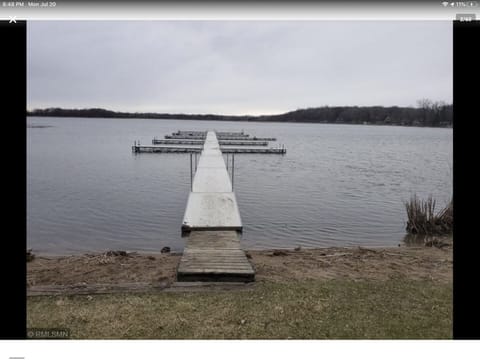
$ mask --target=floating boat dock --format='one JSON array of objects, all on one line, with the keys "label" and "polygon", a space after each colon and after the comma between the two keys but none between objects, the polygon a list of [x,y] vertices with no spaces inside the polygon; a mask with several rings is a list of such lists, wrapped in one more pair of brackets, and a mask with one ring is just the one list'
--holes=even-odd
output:
[{"label": "floating boat dock", "polygon": [[254,281],[255,271],[241,248],[239,234],[243,228],[235,195],[215,132],[208,132],[206,137],[188,199],[182,226],[182,232],[189,234],[184,252],[177,270],[177,281]]},{"label": "floating boat dock", "polygon": [[[169,135],[165,135],[165,139],[157,139],[155,136],[152,140],[152,145],[140,145],[140,142],[135,141],[132,147],[132,152],[137,153],[199,153],[202,151],[207,138],[207,132],[201,131],[178,131]],[[212,132],[222,152],[230,154],[237,153],[264,154],[286,154],[286,149],[284,145],[279,145],[276,147],[271,147],[267,148],[269,141],[275,141],[275,138],[266,138],[252,137],[248,134],[244,134],[243,132]]]},{"label": "floating boat dock", "polygon": [[191,135],[173,134],[171,135],[165,135],[165,139],[189,139],[193,140],[194,139],[201,140],[205,140],[205,136],[203,135],[197,134]]},{"label": "floating boat dock", "polygon": [[227,146],[221,146],[220,148],[223,153],[241,153],[262,154],[284,154],[286,153],[286,149],[285,147],[273,148],[249,148],[245,147],[239,148],[231,148]]},{"label": "floating boat dock", "polygon": [[135,144],[132,148],[132,152],[137,153],[199,153],[203,150],[201,145],[196,146],[194,145],[184,145],[180,146],[170,145],[141,145]]},{"label": "floating boat dock", "polygon": [[[199,145],[203,146],[204,140],[198,140],[176,139],[158,139],[154,138],[152,141],[152,145],[167,144],[169,145],[174,144]],[[254,146],[267,146],[269,141],[249,140],[244,140],[246,141],[238,140],[219,140],[219,145],[232,145],[245,146],[249,145]]]},{"label": "floating boat dock", "polygon": [[[184,145],[180,146],[168,145],[134,145],[131,150],[135,153],[199,153],[203,150],[201,145]],[[220,146],[220,150],[224,153],[246,153],[269,154],[285,154],[287,149],[283,147],[275,148],[247,147],[236,147]]]},{"label": "floating boat dock", "polygon": [[[175,135],[179,135],[178,136],[182,135],[195,136],[203,136],[205,137],[207,135],[208,131],[182,131],[178,130],[178,131],[171,134]],[[239,132],[219,132],[215,131],[216,134],[218,139],[223,136],[243,136],[247,137],[250,135],[245,134],[243,131]]]},{"label": "floating boat dock", "polygon": [[[218,140],[237,140],[270,141],[276,141],[276,138],[266,138],[254,137],[250,137],[247,135],[242,136],[234,135],[233,136],[227,135],[223,135],[225,136],[220,136],[219,135]],[[200,140],[204,140],[206,136],[198,134],[188,135],[177,134],[173,134],[171,135],[165,135],[165,139],[179,139]]]},{"label": "floating boat dock", "polygon": [[187,135],[189,136],[200,135],[205,137],[207,133],[207,131],[182,131],[178,130],[178,131],[171,134],[176,135]]},{"label": "floating boat dock", "polygon": [[[131,150],[135,153],[198,153],[202,152],[202,146],[188,145],[179,146],[167,145],[134,145]],[[221,151],[226,154],[284,154],[288,151],[284,147],[274,148],[256,148],[252,147],[230,148],[227,146],[220,146]]]},{"label": "floating boat dock", "polygon": [[155,145],[163,144],[172,145],[182,144],[187,145],[198,145],[203,146],[204,140],[202,139],[195,140],[179,139],[161,139],[153,138],[152,140],[152,144]]},{"label": "floating boat dock", "polygon": [[276,141],[276,138],[271,137],[273,138],[263,137],[265,138],[260,137],[256,137],[240,136],[222,136],[218,138],[220,140],[218,141],[227,140],[240,140],[259,141]]}]

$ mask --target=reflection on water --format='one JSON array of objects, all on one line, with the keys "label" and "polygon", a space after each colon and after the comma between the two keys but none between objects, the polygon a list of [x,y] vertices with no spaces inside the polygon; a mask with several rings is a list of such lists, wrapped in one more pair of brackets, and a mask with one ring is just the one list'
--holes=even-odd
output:
[{"label": "reflection on water", "polygon": [[188,154],[131,154],[134,139],[149,145],[154,135],[158,138],[177,130],[194,130],[243,131],[257,137],[276,137],[279,141],[270,143],[273,148],[280,142],[287,147],[287,155],[239,154],[235,156],[235,190],[244,228],[241,245],[249,249],[342,246],[396,246],[404,240],[406,221],[404,202],[415,192],[422,199],[432,194],[439,205],[449,202],[452,192],[452,129],[413,128],[409,127],[318,124],[185,121],[136,119],[52,118],[28,118],[27,143],[27,244],[37,252],[68,253],[111,250],[156,251],[167,245],[175,252],[183,249],[184,241],[181,237],[181,226],[190,187],[190,159]]}]

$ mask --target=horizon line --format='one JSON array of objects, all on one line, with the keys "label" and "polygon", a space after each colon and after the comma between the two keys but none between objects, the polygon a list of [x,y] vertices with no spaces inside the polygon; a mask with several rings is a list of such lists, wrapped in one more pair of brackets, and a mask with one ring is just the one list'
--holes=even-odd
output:
[{"label": "horizon line", "polygon": [[[242,117],[249,116],[253,117],[264,116],[270,116],[281,115],[296,111],[330,107],[332,108],[341,107],[347,107],[370,108],[374,107],[387,108],[397,107],[400,108],[408,108],[419,109],[422,107],[411,105],[406,106],[394,105],[322,105],[320,106],[300,107],[293,110],[289,110],[281,112],[269,113],[259,113],[255,115],[246,113],[240,113],[232,114],[209,112],[194,113],[190,112],[175,112],[161,111],[163,112],[155,111],[131,111],[113,110],[108,108],[98,107],[65,108],[56,106],[51,106],[42,108],[26,109],[27,112],[42,111],[51,109],[72,110],[76,110],[80,111],[85,110],[92,110],[92,109],[109,111],[117,113],[138,114],[158,114],[181,115],[200,115],[205,116],[209,115],[218,116],[235,116]],[[444,106],[450,106],[454,104],[443,101],[434,101],[434,103],[443,103]]]}]

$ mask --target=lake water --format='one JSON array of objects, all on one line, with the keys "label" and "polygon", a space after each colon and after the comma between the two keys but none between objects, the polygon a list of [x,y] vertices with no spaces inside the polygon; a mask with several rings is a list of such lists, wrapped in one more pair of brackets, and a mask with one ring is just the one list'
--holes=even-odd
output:
[{"label": "lake water", "polygon": [[414,192],[422,198],[432,194],[442,208],[452,195],[452,129],[356,125],[229,122],[132,119],[61,118],[29,117],[27,133],[27,245],[37,253],[70,254],[107,250],[158,251],[167,245],[174,251],[182,251],[184,244],[181,234],[181,225],[190,188],[190,158],[188,154],[133,154],[131,150],[134,140],[149,145],[154,136],[159,138],[178,130],[244,131],[252,136],[278,138],[271,145],[286,144],[287,155],[239,154],[235,156],[235,190],[244,228],[241,244],[248,249],[342,246],[397,246],[404,240],[406,219],[404,203]]}]

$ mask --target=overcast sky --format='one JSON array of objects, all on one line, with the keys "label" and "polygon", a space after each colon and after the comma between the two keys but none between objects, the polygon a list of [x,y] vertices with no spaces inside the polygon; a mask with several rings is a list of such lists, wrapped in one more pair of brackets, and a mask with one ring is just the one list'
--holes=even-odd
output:
[{"label": "overcast sky", "polygon": [[346,105],[370,106],[381,105],[415,106],[418,99],[425,98],[452,103],[452,23],[445,21],[431,22],[381,21],[167,21],[33,21],[28,23],[28,109],[51,107],[77,108],[98,107],[119,111],[188,113],[257,114],[274,114],[307,107]]}]

